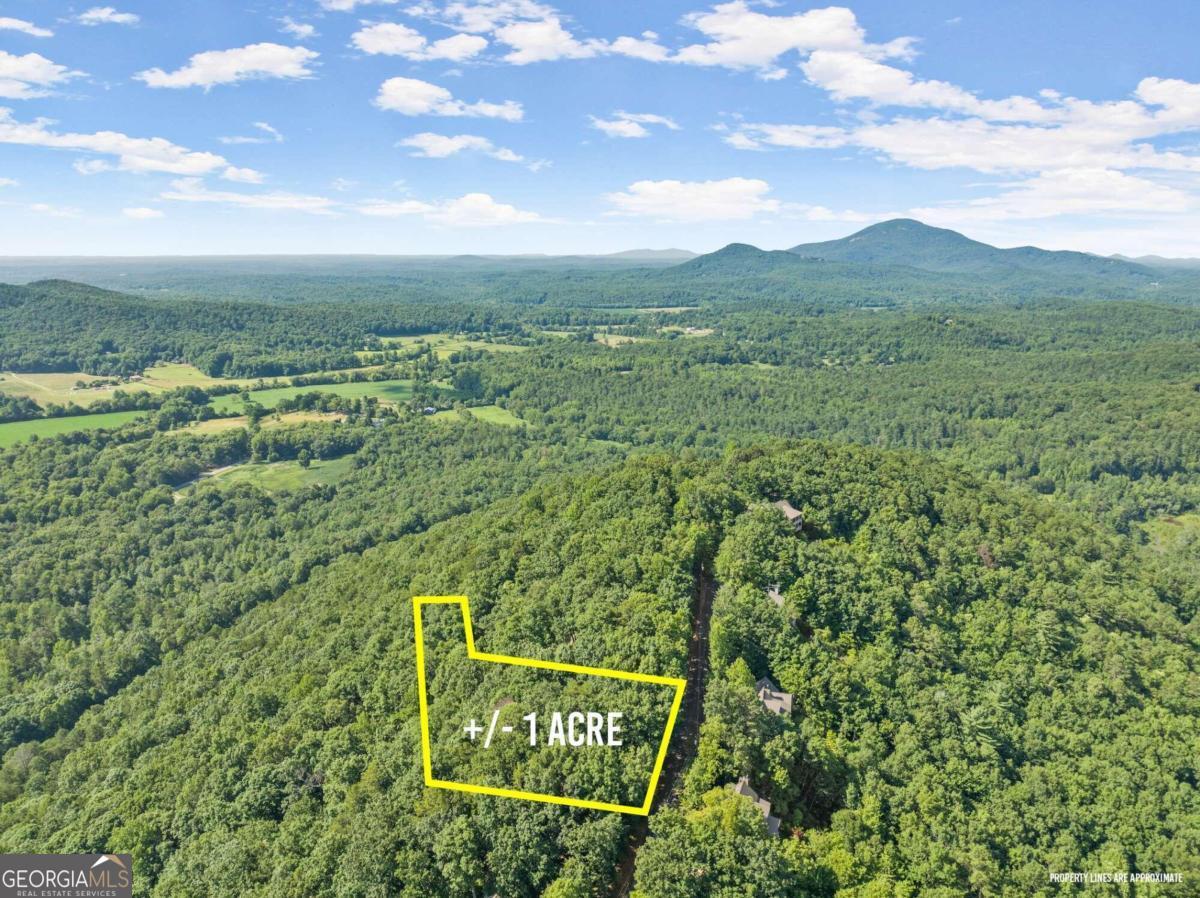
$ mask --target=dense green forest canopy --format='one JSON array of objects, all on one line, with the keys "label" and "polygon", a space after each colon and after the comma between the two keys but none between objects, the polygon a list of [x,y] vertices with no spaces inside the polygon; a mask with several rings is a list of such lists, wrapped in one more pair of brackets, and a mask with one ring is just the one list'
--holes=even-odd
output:
[{"label": "dense green forest canopy", "polygon": [[[0,452],[0,850],[132,852],[137,895],[579,898],[932,898],[1086,894],[1085,887],[1049,883],[1050,871],[1116,870],[1188,873],[1169,895],[1193,895],[1200,872],[1200,669],[1200,316],[1185,281],[1093,278],[1056,259],[1004,272],[933,271],[735,247],[681,264],[465,260],[394,267],[324,260],[298,272],[278,262],[130,265],[132,294],[54,280],[0,289],[0,371],[100,373],[124,384],[157,361],[188,362],[210,377],[279,378],[260,390],[232,381],[117,399],[143,416],[121,427],[22,440]],[[686,710],[651,819],[425,789],[419,755],[411,595],[470,595],[478,642],[492,652],[688,677],[701,702]],[[445,723],[438,742],[464,776],[517,778],[548,789],[630,789],[629,773],[600,762],[537,761],[465,751],[451,725],[457,707],[490,708],[505,691],[450,650],[455,627],[432,623],[431,679]],[[0,385],[0,418],[35,418],[46,410]],[[756,694],[763,676],[793,698],[789,714],[770,713]],[[743,777],[781,822],[776,838],[756,806],[730,788]],[[394,399],[346,390],[357,378],[400,383]],[[800,510],[798,531],[771,504],[781,499]]]},{"label": "dense green forest canopy", "polygon": [[212,376],[239,377],[276,376],[358,365],[354,352],[370,344],[371,335],[419,333],[440,330],[490,330],[507,319],[495,308],[437,307],[421,304],[385,307],[368,305],[348,307],[325,302],[293,309],[265,303],[208,302],[148,300],[68,282],[44,281],[22,287],[0,286],[0,368],[27,371],[81,371],[93,374],[135,374],[157,361],[185,360]]},{"label": "dense green forest canopy", "polygon": [[[142,882],[168,895],[200,879],[212,894],[584,895],[602,892],[620,853],[626,823],[616,816],[422,790],[416,740],[411,620],[403,596],[467,592],[476,606],[478,637],[495,651],[652,671],[682,671],[693,575],[710,564],[722,587],[714,617],[706,724],[678,803],[656,814],[636,871],[639,896],[707,895],[718,882],[755,895],[830,895],[842,889],[909,883],[931,894],[1031,895],[1044,885],[1046,870],[1133,862],[1139,869],[1193,869],[1200,732],[1197,728],[1195,594],[1172,595],[1133,544],[1034,497],[1024,498],[908,455],[803,443],[736,452],[712,464],[653,456],[582,478],[544,480],[529,493],[314,567],[305,581],[171,648],[144,674],[51,738],[21,744],[7,755],[0,837],[7,849],[79,850],[107,843],[134,852]],[[771,839],[758,814],[722,787],[748,773],[799,839]],[[765,713],[754,696],[753,677],[770,674],[797,697],[797,711],[785,720]],[[783,494],[807,515],[799,536],[763,500]],[[762,593],[766,583],[782,582],[787,601],[779,610]],[[674,870],[698,865],[707,872],[681,880]]]}]

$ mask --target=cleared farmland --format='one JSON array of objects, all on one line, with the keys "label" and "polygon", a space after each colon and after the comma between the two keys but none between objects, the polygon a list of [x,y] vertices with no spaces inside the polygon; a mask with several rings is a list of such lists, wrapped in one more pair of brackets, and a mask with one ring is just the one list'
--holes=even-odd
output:
[{"label": "cleared farmland", "polygon": [[[423,345],[431,347],[440,360],[449,357],[452,353],[468,349],[500,353],[526,351],[529,347],[520,345],[469,339],[462,336],[443,333],[431,333],[405,336],[383,336],[379,338],[384,347],[389,350],[408,349]],[[357,353],[360,360],[369,361],[378,355],[377,351],[365,350]]]},{"label": "cleared farmland", "polygon": [[80,372],[0,372],[0,393],[30,398],[44,408],[51,404],[66,406],[71,403],[85,407],[112,397],[115,392],[164,392],[184,386],[194,386],[204,388],[221,385],[249,386],[257,381],[246,379],[231,379],[210,377],[192,365],[180,363],[154,365],[135,379],[124,379],[114,383],[115,378],[106,378]]},{"label": "cleared farmland", "polygon": [[[396,403],[407,401],[413,397],[412,380],[386,380],[327,384],[298,387],[284,387],[253,391],[249,393],[250,399],[268,409],[273,408],[282,400],[290,399],[302,394],[316,392],[333,394],[351,399],[356,398],[377,397],[381,402]],[[240,412],[243,408],[242,394],[236,393],[213,398],[212,407],[221,414]]]},{"label": "cleared farmland", "polygon": [[122,411],[115,412],[52,418],[41,418],[0,424],[0,447],[6,447],[35,435],[41,438],[82,430],[117,427],[146,414],[144,411]]},{"label": "cleared farmland", "polygon": [[251,483],[269,492],[277,492],[295,490],[313,484],[334,484],[353,469],[354,455],[347,455],[342,457],[328,460],[313,460],[307,468],[295,460],[271,463],[255,463],[232,466],[215,472],[181,489],[178,494],[182,498],[205,484],[218,484]]},{"label": "cleared farmland", "polygon": [[506,409],[495,405],[468,408],[442,411],[430,416],[433,421],[451,422],[461,420],[460,411],[468,413],[477,419],[484,422],[504,426],[517,426],[526,423]]}]

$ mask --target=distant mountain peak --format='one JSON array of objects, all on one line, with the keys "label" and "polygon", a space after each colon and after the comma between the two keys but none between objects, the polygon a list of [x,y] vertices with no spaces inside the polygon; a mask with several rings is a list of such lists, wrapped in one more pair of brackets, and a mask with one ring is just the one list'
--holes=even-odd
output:
[{"label": "distant mountain peak", "polygon": [[787,252],[806,258],[837,262],[882,265],[901,265],[935,272],[997,274],[1027,272],[1062,275],[1147,278],[1154,274],[1140,264],[1112,260],[1079,252],[1045,250],[1030,246],[1002,249],[972,239],[956,231],[934,227],[913,219],[900,218],[877,223],[841,239],[795,246]]},{"label": "distant mountain peak", "polygon": [[730,256],[737,255],[753,255],[767,252],[750,244],[735,242],[729,244],[709,255],[715,256],[720,255]]},{"label": "distant mountain peak", "polygon": [[711,253],[705,254],[673,267],[672,270],[694,273],[751,274],[768,269],[783,267],[792,267],[804,264],[804,260],[786,251],[777,250],[767,251],[746,243],[732,243]]},{"label": "distant mountain peak", "polygon": [[694,258],[699,254],[684,249],[676,248],[656,249],[640,248],[608,254],[607,258],[618,259],[639,259],[663,261],[684,261]]},{"label": "distant mountain peak", "polygon": [[895,218],[876,223],[868,226],[852,236],[858,236],[866,233],[908,230],[917,230],[929,232],[940,232],[959,235],[953,231],[928,225],[916,219],[908,218]]}]

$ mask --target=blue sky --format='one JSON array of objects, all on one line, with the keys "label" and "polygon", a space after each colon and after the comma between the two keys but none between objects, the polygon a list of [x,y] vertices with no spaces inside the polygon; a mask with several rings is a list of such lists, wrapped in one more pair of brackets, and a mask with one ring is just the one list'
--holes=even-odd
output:
[{"label": "blue sky", "polygon": [[586,252],[676,246],[704,252],[736,240],[774,248],[846,234],[879,219],[905,214],[1003,245],[1200,256],[1200,6],[1172,2],[860,2],[847,7],[788,2],[541,3],[536,0],[252,0],[192,3],[119,0],[115,6],[8,0],[0,8],[0,228],[3,254],[82,254]]}]

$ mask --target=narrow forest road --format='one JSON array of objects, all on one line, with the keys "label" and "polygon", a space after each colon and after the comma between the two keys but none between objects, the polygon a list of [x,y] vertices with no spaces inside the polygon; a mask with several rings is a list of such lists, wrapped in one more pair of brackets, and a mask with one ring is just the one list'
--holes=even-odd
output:
[{"label": "narrow forest road", "polygon": [[[689,644],[686,683],[684,698],[651,809],[656,811],[664,802],[677,800],[681,781],[680,775],[697,748],[703,716],[704,699],[709,667],[709,636],[712,606],[716,585],[707,569],[702,564],[696,572],[692,614],[692,632]],[[645,841],[648,831],[648,817],[636,817],[620,861],[612,893],[615,898],[628,898],[631,892],[637,852]]]}]

